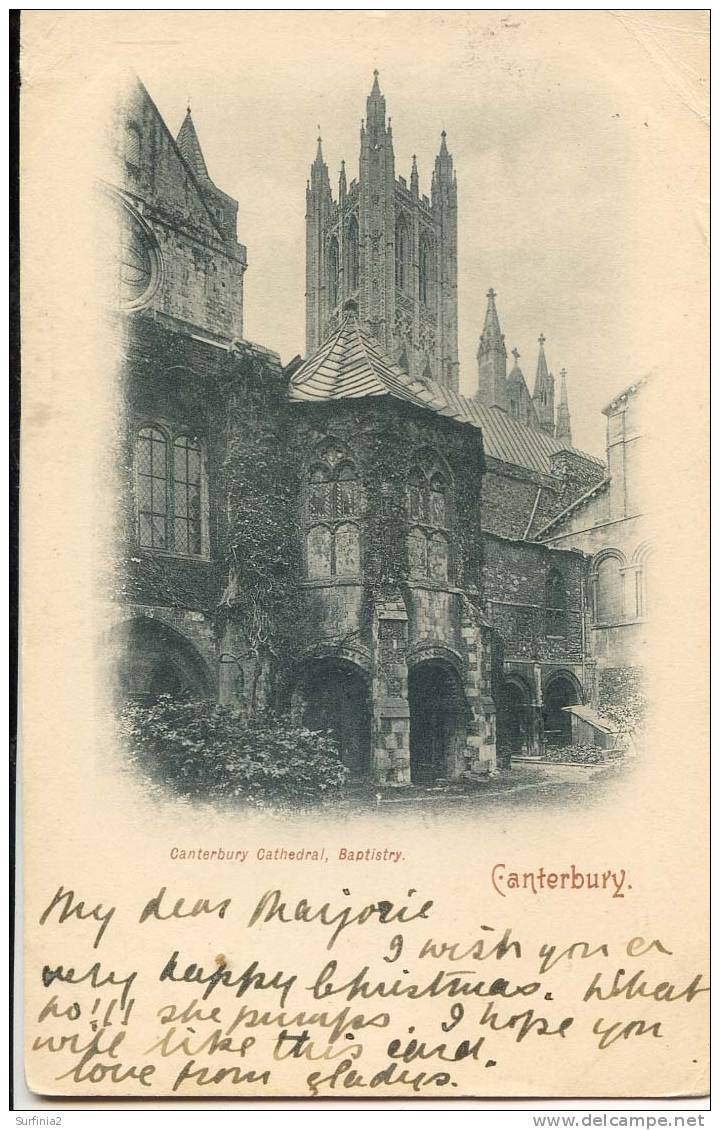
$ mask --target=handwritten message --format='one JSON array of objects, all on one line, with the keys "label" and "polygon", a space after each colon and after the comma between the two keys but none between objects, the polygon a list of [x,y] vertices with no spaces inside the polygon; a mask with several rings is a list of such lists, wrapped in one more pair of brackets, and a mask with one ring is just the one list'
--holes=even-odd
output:
[{"label": "handwritten message", "polygon": [[[479,916],[472,935],[453,937],[434,893],[409,888],[366,902],[354,900],[349,889],[338,890],[332,898],[290,897],[278,888],[214,897],[161,885],[142,894],[135,907],[116,906],[93,891],[63,885],[50,893],[38,922],[43,960],[28,973],[39,1008],[27,1017],[30,1077],[41,1077],[49,1094],[295,1095],[365,1097],[393,1094],[482,1094],[495,1088],[491,1078],[509,1064],[547,1062],[549,1058],[608,1057],[666,1041],[681,1012],[695,1008],[709,990],[703,971],[687,967],[669,938],[637,933],[622,939],[584,936],[565,920],[540,944],[528,941],[512,923]],[[119,961],[114,936],[123,940]]]}]

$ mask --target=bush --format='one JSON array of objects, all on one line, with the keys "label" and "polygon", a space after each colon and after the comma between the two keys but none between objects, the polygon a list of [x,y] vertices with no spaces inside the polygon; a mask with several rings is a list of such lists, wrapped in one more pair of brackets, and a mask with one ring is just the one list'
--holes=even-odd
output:
[{"label": "bush", "polygon": [[309,730],[284,717],[269,715],[249,720],[231,708],[203,701],[182,701],[161,695],[153,705],[127,705],[121,715],[121,726],[131,765],[147,780],[164,786],[181,797],[215,801],[242,801],[259,806],[308,804],[337,795],[348,778],[337,745],[330,735]]}]

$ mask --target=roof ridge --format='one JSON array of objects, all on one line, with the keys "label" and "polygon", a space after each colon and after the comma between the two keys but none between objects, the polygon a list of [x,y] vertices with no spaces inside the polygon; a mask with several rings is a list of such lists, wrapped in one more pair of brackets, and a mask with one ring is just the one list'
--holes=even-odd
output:
[{"label": "roof ridge", "polygon": [[544,533],[552,528],[557,522],[566,517],[582,504],[587,501],[604,486],[609,484],[610,480],[609,475],[595,484],[581,495],[574,500],[566,507],[552,518],[543,526],[538,530],[534,536],[537,539]]}]

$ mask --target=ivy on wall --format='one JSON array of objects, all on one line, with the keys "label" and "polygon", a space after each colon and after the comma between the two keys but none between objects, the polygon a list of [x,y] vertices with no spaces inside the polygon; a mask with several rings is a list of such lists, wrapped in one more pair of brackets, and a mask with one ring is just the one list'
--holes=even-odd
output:
[{"label": "ivy on wall", "polygon": [[[218,639],[231,623],[251,655],[259,658],[278,685],[287,682],[297,663],[316,641],[317,621],[303,578],[302,483],[305,468],[317,444],[331,436],[345,446],[359,470],[362,498],[361,523],[364,599],[360,632],[367,646],[376,601],[398,594],[408,582],[408,523],[406,499],[408,476],[418,448],[435,448],[449,465],[454,481],[452,512],[453,584],[469,592],[473,603],[481,601],[480,485],[484,464],[480,432],[390,397],[317,404],[291,404],[287,398],[287,378],[262,355],[248,349],[228,354],[151,324],[138,327],[137,339],[131,344],[125,390],[129,417],[174,416],[201,429],[207,440],[213,564],[136,552],[128,554],[121,573],[121,599],[215,611]],[[133,545],[132,429],[127,429],[119,453],[124,485],[120,525],[126,545]]]}]

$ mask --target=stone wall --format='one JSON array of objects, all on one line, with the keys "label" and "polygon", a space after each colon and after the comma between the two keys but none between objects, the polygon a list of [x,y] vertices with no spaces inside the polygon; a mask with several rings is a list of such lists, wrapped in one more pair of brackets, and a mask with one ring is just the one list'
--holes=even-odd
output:
[{"label": "stone wall", "polygon": [[[582,583],[584,572],[584,560],[581,552],[553,551],[539,544],[505,539],[486,534],[484,548],[484,594],[491,623],[502,640],[505,659],[533,659],[563,663],[577,663],[582,661],[583,627]],[[546,584],[551,570],[557,570],[563,579],[567,598],[565,630],[556,636],[547,634],[546,599]]]},{"label": "stone wall", "polygon": [[[230,339],[243,337],[243,276],[247,262],[246,248],[236,239],[237,202],[214,191],[209,202],[201,185],[182,159],[175,142],[147,93],[139,84],[132,87],[117,109],[114,127],[114,148],[117,161],[117,180],[127,203],[143,217],[156,238],[162,263],[161,283],[149,306],[153,310],[203,328],[207,332]],[[226,214],[219,221],[214,214],[216,200],[222,200]]]}]

